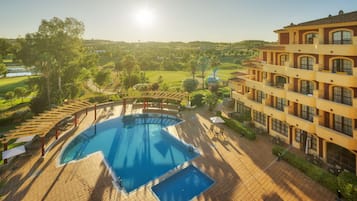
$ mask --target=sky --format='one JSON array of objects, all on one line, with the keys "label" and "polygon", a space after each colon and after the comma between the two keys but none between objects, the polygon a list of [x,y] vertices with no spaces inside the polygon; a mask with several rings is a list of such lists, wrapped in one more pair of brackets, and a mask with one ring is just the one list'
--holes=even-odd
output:
[{"label": "sky", "polygon": [[0,0],[0,38],[12,38],[23,37],[28,33],[36,32],[42,19],[73,17],[83,22],[85,27],[84,39],[98,39],[133,42],[142,41],[158,41],[162,42],[177,41],[187,42],[192,41],[235,42],[243,40],[254,40],[277,41],[277,36],[273,31],[293,23],[298,23],[326,17],[330,14],[337,15],[339,10],[346,12],[357,11],[357,0]]}]

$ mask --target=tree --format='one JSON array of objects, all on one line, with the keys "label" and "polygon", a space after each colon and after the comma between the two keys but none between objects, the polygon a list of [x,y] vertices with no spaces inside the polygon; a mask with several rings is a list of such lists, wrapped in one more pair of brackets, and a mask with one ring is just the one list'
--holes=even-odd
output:
[{"label": "tree", "polygon": [[1,63],[0,64],[0,76],[3,75],[1,76],[6,77],[7,72],[7,68],[5,64]]},{"label": "tree", "polygon": [[198,81],[196,80],[194,80],[190,78],[183,81],[183,87],[185,91],[190,92],[194,91],[197,87],[198,85]]},{"label": "tree", "polygon": [[27,91],[26,88],[22,87],[17,87],[14,89],[14,93],[15,97],[20,98],[21,98],[21,102],[23,102],[23,98],[27,95]]},{"label": "tree", "polygon": [[205,87],[204,82],[205,84],[205,72],[207,68],[209,63],[209,59],[205,56],[201,56],[199,59],[198,63],[200,68],[202,79],[202,89],[206,88]]},{"label": "tree", "polygon": [[5,93],[5,99],[10,101],[11,102],[11,106],[12,106],[14,97],[15,97],[15,95],[13,91],[9,91]]},{"label": "tree", "polygon": [[[59,18],[55,17],[49,20],[42,20],[41,24],[37,32],[29,34],[27,34],[24,40],[20,39],[18,40],[21,44],[21,49],[18,55],[26,66],[36,66],[37,70],[46,78],[46,87],[41,88],[47,88],[48,105],[50,105],[52,101],[55,103],[61,103],[66,94],[63,94],[63,85],[74,84],[80,73],[80,56],[84,53],[85,49],[82,46],[82,40],[81,38],[84,31],[84,27],[83,23],[73,18],[66,18],[62,20]],[[45,92],[40,90],[40,95]]]},{"label": "tree", "polygon": [[216,106],[218,103],[218,96],[217,98],[216,94],[209,92],[211,93],[207,93],[204,97],[202,101],[203,103],[208,105],[208,109],[209,111],[213,111],[213,110]]},{"label": "tree", "polygon": [[195,80],[195,76],[197,69],[197,60],[192,59],[188,62],[188,66],[190,70],[192,75],[192,79]]},{"label": "tree", "polygon": [[95,77],[95,83],[99,85],[101,87],[109,83],[110,81],[111,76],[111,72],[108,70],[101,70],[103,71],[99,71]]},{"label": "tree", "polygon": [[127,79],[126,77],[128,83],[127,84],[128,87],[132,87],[134,84],[134,79],[137,79],[132,77],[133,73],[134,72],[139,70],[139,65],[138,67],[137,61],[134,56],[129,54],[130,55],[126,55],[121,61],[122,68],[126,71],[127,77]]}]

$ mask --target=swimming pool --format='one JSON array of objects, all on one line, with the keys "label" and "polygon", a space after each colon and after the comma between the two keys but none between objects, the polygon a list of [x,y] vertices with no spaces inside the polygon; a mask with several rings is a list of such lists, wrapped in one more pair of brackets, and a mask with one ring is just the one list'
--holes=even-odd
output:
[{"label": "swimming pool", "polygon": [[173,116],[157,114],[139,114],[115,118],[92,126],[73,139],[63,151],[60,157],[60,164],[64,164],[74,160],[79,160],[95,152],[101,151],[111,169],[118,178],[120,185],[124,188],[126,192],[130,192],[156,178],[164,174],[170,170],[194,158],[199,155],[196,151],[191,149],[190,146],[180,141],[163,129],[168,126],[177,124],[183,121]]},{"label": "swimming pool", "polygon": [[214,180],[209,177],[198,169],[192,165],[191,165],[180,171],[158,184],[152,187],[153,191],[159,199],[161,201],[185,201],[193,199],[196,196],[200,194],[209,188],[214,184]]}]

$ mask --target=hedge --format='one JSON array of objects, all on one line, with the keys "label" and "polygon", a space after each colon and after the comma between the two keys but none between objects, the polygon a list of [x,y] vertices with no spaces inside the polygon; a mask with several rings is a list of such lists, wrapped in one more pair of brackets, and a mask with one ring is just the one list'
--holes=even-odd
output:
[{"label": "hedge", "polygon": [[301,171],[306,175],[323,186],[335,193],[337,191],[338,187],[337,181],[337,177],[325,170],[313,164],[301,157],[297,156],[294,154],[284,149],[283,147],[279,146],[274,146],[272,150],[272,153],[277,156],[280,154],[281,159],[285,160],[287,162]]},{"label": "hedge", "polygon": [[346,200],[350,201],[354,201],[357,200],[357,177],[354,173],[344,172],[343,172],[338,175],[337,180],[338,186],[340,190],[342,195],[345,199]]},{"label": "hedge", "polygon": [[238,121],[231,119],[227,119],[229,118],[222,117],[222,119],[224,119],[226,125],[230,128],[238,133],[239,133],[245,137],[250,140],[254,140],[256,139],[256,135],[252,130],[248,128],[242,123]]}]

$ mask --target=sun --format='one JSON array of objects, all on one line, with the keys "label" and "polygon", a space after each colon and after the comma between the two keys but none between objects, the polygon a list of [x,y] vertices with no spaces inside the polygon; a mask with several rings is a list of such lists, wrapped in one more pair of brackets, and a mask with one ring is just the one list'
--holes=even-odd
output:
[{"label": "sun", "polygon": [[141,28],[147,28],[153,26],[155,19],[155,14],[153,10],[147,7],[142,7],[135,11],[134,17],[136,25],[137,25]]}]

